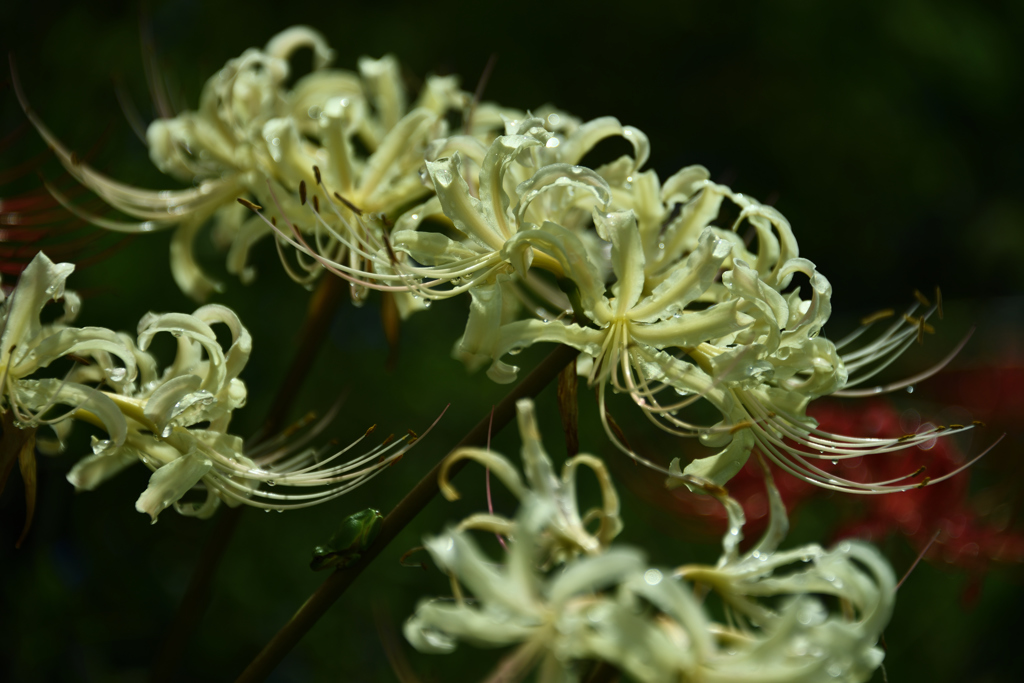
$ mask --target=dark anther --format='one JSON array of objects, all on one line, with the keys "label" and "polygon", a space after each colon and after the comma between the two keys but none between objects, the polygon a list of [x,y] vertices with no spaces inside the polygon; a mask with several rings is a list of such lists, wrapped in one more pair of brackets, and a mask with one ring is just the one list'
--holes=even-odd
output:
[{"label": "dark anther", "polygon": [[340,195],[339,193],[335,192],[334,195],[338,200],[357,215],[362,216],[363,214],[362,210]]}]

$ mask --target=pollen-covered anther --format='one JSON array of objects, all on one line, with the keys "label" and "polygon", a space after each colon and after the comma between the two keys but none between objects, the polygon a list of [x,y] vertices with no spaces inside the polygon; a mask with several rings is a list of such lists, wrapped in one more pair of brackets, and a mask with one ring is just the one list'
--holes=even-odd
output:
[{"label": "pollen-covered anther", "polygon": [[915,317],[908,314],[904,314],[904,319],[909,323],[917,328],[917,339],[918,343],[922,343],[924,333],[933,334],[935,333],[935,328],[927,322],[924,316],[919,317]]},{"label": "pollen-covered anther", "polygon": [[862,318],[860,322],[863,327],[877,321],[895,316],[895,310],[890,308],[888,309],[881,310]]}]

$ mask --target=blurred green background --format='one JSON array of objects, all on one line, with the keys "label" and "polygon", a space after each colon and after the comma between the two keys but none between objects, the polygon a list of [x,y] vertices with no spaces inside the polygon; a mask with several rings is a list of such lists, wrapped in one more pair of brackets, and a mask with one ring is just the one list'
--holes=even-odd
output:
[{"label": "blurred green background", "polygon": [[[359,55],[397,54],[413,86],[428,73],[458,73],[471,91],[492,52],[498,59],[484,98],[524,109],[550,103],[586,119],[609,114],[649,134],[652,166],[664,178],[688,163],[706,164],[714,179],[777,206],[792,223],[802,250],[834,284],[835,323],[827,332],[837,338],[872,310],[909,304],[912,290],[941,285],[951,311],[936,337],[892,371],[892,377],[917,371],[946,353],[973,323],[980,328],[958,365],[1023,363],[1024,149],[1024,3],[903,0],[817,3],[794,0],[738,6],[723,3],[507,4],[379,1],[374,3],[151,2],[147,11],[159,62],[182,105],[195,108],[202,83],[229,59],[296,22],[322,31],[337,52],[336,67],[353,68]],[[448,354],[465,318],[464,300],[441,303],[404,324],[399,362],[389,373],[376,299],[360,310],[344,303],[291,420],[350,392],[332,434],[346,444],[376,422],[383,433],[425,428],[448,402],[452,407],[433,433],[400,463],[366,487],[327,506],[279,515],[247,510],[218,575],[212,605],[182,656],[181,680],[231,680],[324,577],[307,570],[308,555],[346,514],[370,505],[387,511],[505,392],[481,375],[469,375]],[[21,681],[142,681],[213,524],[164,513],[155,527],[132,506],[150,473],[135,467],[92,493],[76,495],[63,476],[87,445],[82,429],[77,452],[41,461],[39,504],[30,538],[20,551],[12,549],[24,517],[17,474],[0,501],[0,679]],[[108,2],[48,3],[45,7],[10,1],[0,8],[0,42],[16,58],[24,89],[43,119],[74,150],[98,149],[93,165],[118,179],[151,188],[176,187],[153,168],[116,102],[114,82],[120,82],[148,121],[154,115],[145,85],[137,6]],[[483,474],[472,466],[457,481],[466,498],[457,505],[436,500],[370,568],[273,675],[276,681],[394,681],[378,632],[390,635],[424,681],[478,680],[497,655],[465,648],[450,657],[420,657],[400,639],[400,627],[420,597],[448,593],[445,577],[399,566],[398,558],[422,538],[483,505]],[[1019,567],[992,569],[972,607],[960,600],[969,577],[952,569],[922,564],[901,591],[887,635],[889,680],[1016,681],[1024,667],[1018,624],[1024,601]],[[251,400],[231,426],[244,436],[258,429],[293,352],[309,294],[284,277],[271,242],[254,251],[259,278],[247,288],[223,272],[223,260],[207,244],[199,259],[229,285],[215,300],[235,308],[254,336],[254,355],[244,374]],[[114,256],[73,276],[69,284],[86,295],[80,322],[132,331],[143,312],[195,309],[174,287],[167,264],[168,233],[140,237]],[[715,539],[695,539],[685,524],[622,487],[626,542],[645,546],[653,562],[671,565],[717,557]],[[0,168],[12,168],[44,150],[7,88],[0,92],[0,137],[14,134]],[[845,502],[821,499],[798,515],[790,542],[827,541]],[[977,468],[976,480],[990,481],[1021,473],[1013,463],[1022,444],[1019,430]],[[582,448],[623,466],[596,423],[592,397],[582,391]],[[541,396],[542,429],[556,461],[565,455],[552,390]],[[898,538],[883,548],[898,573],[905,571],[915,554]],[[678,445],[645,433],[636,415],[624,410],[620,421],[672,456]],[[0,188],[6,197],[39,185],[33,172]],[[519,448],[514,429],[495,437],[495,448],[512,456]],[[539,347],[517,357],[526,371],[547,352]],[[925,382],[913,398],[922,412],[933,409]],[[512,500],[501,491],[495,505],[511,512]],[[60,168],[48,161],[37,167],[52,178]]]}]

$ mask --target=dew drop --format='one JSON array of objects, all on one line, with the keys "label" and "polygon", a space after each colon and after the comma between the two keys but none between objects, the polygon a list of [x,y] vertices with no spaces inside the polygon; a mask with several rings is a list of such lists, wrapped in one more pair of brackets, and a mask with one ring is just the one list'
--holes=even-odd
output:
[{"label": "dew drop", "polygon": [[906,387],[906,391],[908,394],[912,394],[914,391],[914,387],[913,385]]},{"label": "dew drop", "polygon": [[559,138],[552,137],[547,141],[545,146],[548,148],[556,148],[560,143]]},{"label": "dew drop", "polygon": [[267,485],[271,487],[275,486],[277,481],[268,479],[266,482]]},{"label": "dew drop", "polygon": [[117,367],[110,369],[108,374],[111,381],[119,382],[125,379],[127,373],[125,368],[121,367]]},{"label": "dew drop", "polygon": [[523,349],[524,348],[520,346],[516,346],[509,349],[508,354],[511,355],[517,355],[521,353]]},{"label": "dew drop", "polygon": [[657,585],[662,581],[663,576],[661,571],[652,568],[648,570],[644,573],[644,579],[647,584],[652,586]]}]

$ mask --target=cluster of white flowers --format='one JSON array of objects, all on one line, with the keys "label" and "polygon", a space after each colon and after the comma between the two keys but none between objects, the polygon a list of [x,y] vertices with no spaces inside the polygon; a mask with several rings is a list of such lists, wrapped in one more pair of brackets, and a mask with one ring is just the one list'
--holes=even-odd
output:
[{"label": "cluster of white flowers", "polygon": [[[785,510],[769,474],[766,480],[772,518],[763,538],[742,556],[738,550],[744,518],[740,505],[712,483],[688,476],[689,483],[718,497],[729,511],[730,525],[723,542],[723,555],[715,566],[688,565],[675,570],[649,566],[640,550],[609,545],[621,527],[616,496],[600,460],[583,454],[568,461],[559,480],[540,441],[530,400],[518,402],[526,486],[507,459],[484,450],[455,452],[447,462],[470,457],[491,468],[521,501],[514,521],[479,513],[424,543],[437,565],[451,576],[454,598],[422,601],[404,628],[408,640],[422,652],[450,653],[460,641],[481,647],[517,646],[497,668],[502,680],[517,680],[537,666],[540,681],[577,681],[596,660],[606,662],[644,683],[686,680],[726,681],[865,681],[881,663],[884,653],[875,645],[893,610],[895,580],[889,564],[870,546],[845,542],[830,550],[811,545],[784,551],[776,550],[788,527]],[[601,482],[603,505],[581,516],[575,499],[574,472],[581,463],[593,468]],[[497,563],[483,553],[467,532],[471,529],[497,530],[511,539],[504,560]],[[698,586],[715,592],[723,603],[727,623],[716,623],[695,592]],[[442,473],[441,488],[451,491]]]},{"label": "cluster of white flowers", "polygon": [[[682,484],[685,473],[723,486],[743,465],[755,446],[785,470],[825,488],[866,494],[900,490],[931,482],[918,471],[888,482],[861,482],[843,478],[818,463],[900,450],[957,430],[945,428],[887,439],[862,439],[825,433],[804,413],[809,401],[826,394],[890,390],[899,385],[852,390],[886,366],[930,327],[925,320],[942,305],[919,298],[926,310],[914,318],[916,305],[886,331],[861,348],[848,348],[863,330],[836,344],[821,334],[831,312],[829,281],[800,253],[789,223],[777,210],[710,180],[705,167],[687,166],[662,182],[653,170],[643,170],[650,150],[646,135],[608,116],[587,122],[548,107],[531,113],[474,101],[451,77],[428,77],[412,107],[393,57],[360,60],[358,74],[327,68],[332,52],[318,32],[297,26],[232,60],[206,84],[198,110],[153,123],[148,132],[151,156],[159,168],[195,186],[182,191],[144,191],[109,180],[81,163],[25,108],[70,173],[120,211],[143,221],[131,224],[90,216],[95,223],[123,231],[176,226],[171,255],[172,269],[183,290],[200,299],[219,287],[195,265],[191,250],[198,231],[212,216],[215,241],[228,250],[228,270],[249,280],[248,253],[255,240],[271,234],[292,277],[307,284],[326,270],[349,281],[357,304],[374,288],[392,295],[404,317],[435,300],[470,293],[469,321],[453,352],[471,368],[486,366],[492,380],[511,383],[519,371],[506,358],[537,342],[565,343],[582,351],[578,370],[598,392],[607,433],[620,449]],[[718,450],[685,466],[654,463],[629,449],[611,425],[604,402],[607,389],[628,394],[657,427]],[[612,136],[626,140],[633,152],[592,170],[579,164],[597,143]],[[303,46],[313,49],[314,70],[287,89],[289,55]],[[688,419],[684,409],[699,401],[710,403],[722,417],[711,425]],[[461,113],[461,131],[448,128]],[[793,280],[798,275],[807,281],[807,292]]]},{"label": "cluster of white flowers", "polygon": [[[146,314],[139,322],[137,339],[101,327],[71,327],[80,307],[79,297],[64,286],[75,266],[68,263],[55,264],[41,252],[31,261],[8,298],[0,291],[0,411],[13,415],[12,427],[33,431],[44,425],[53,429],[56,439],[36,438],[40,449],[50,454],[61,452],[74,419],[103,428],[109,438],[92,440],[93,454],[77,462],[67,477],[78,490],[90,490],[138,460],[154,471],[135,507],[156,520],[161,511],[172,505],[182,514],[208,518],[222,501],[233,506],[242,503],[267,509],[306,506],[337,497],[376,474],[404,453],[403,438],[340,465],[330,465],[343,452],[327,458],[312,448],[299,452],[277,443],[246,453],[240,438],[227,432],[233,411],[246,402],[246,387],[238,377],[248,360],[252,346],[251,336],[232,311],[220,305],[204,305],[191,314]],[[147,350],[155,335],[166,332],[178,340],[174,361],[160,372],[157,360]],[[33,378],[61,358],[74,362],[63,378]],[[39,319],[47,302],[63,299],[64,315],[50,324]],[[314,493],[282,493],[259,489],[261,484],[320,488]],[[226,352],[218,341],[213,324],[225,324],[233,339]],[[181,503],[182,497],[197,485],[206,489],[206,500]],[[62,413],[56,406],[70,407]]]}]

